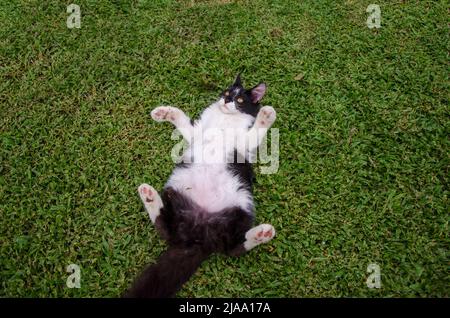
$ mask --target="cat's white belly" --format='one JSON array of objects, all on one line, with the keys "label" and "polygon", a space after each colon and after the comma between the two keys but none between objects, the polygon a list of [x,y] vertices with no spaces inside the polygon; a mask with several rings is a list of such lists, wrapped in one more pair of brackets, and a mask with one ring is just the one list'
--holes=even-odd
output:
[{"label": "cat's white belly", "polygon": [[167,182],[166,187],[172,187],[190,198],[196,203],[210,213],[218,212],[226,208],[238,206],[245,210],[251,212],[253,205],[251,194],[246,189],[242,188],[242,184],[237,177],[232,175],[226,168],[226,164],[194,164],[187,168],[177,168]]}]

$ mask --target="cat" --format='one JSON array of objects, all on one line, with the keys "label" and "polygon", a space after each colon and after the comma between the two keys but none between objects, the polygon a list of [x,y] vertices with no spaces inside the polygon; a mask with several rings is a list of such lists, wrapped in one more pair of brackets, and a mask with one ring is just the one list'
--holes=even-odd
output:
[{"label": "cat", "polygon": [[[269,224],[261,224],[252,228],[254,220],[254,207],[252,193],[252,185],[254,178],[250,157],[259,145],[276,118],[276,111],[270,106],[260,107],[260,102],[266,91],[266,84],[261,83],[250,89],[244,89],[239,73],[232,85],[222,92],[218,100],[204,110],[199,119],[195,121],[190,120],[182,110],[169,106],[160,106],[151,111],[151,117],[158,122],[169,121],[174,125],[188,143],[188,148],[184,151],[181,162],[176,165],[160,196],[152,186],[145,184],[138,186],[138,193],[151,220],[161,237],[168,242],[168,249],[161,254],[157,262],[144,270],[123,296],[135,298],[160,298],[173,297],[207,257],[214,253],[222,253],[231,256],[239,256],[259,245],[270,241],[275,235],[275,228]],[[216,133],[207,134],[208,130]]]}]

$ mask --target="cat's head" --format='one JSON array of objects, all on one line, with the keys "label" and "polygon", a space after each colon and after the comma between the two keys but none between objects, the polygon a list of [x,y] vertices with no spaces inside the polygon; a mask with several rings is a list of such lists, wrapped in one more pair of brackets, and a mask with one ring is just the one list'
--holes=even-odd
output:
[{"label": "cat's head", "polygon": [[236,114],[243,113],[251,115],[256,117],[260,107],[259,103],[263,97],[266,91],[266,86],[263,82],[250,89],[245,89],[242,85],[240,74],[238,74],[233,84],[221,93],[219,101],[219,108],[223,113],[230,114]]}]

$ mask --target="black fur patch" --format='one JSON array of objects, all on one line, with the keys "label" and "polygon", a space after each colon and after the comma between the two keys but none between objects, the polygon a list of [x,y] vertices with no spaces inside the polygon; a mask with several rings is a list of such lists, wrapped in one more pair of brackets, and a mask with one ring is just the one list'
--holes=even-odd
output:
[{"label": "black fur patch", "polygon": [[253,215],[245,211],[238,207],[231,207],[215,213],[211,213],[204,210],[189,198],[170,187],[165,189],[162,195],[163,206],[159,217],[160,221],[158,227],[164,234],[166,240],[171,246],[184,247],[189,248],[195,246],[207,253],[219,252],[220,253],[227,253],[232,250],[245,241],[245,233],[250,229],[253,222]]},{"label": "black fur patch", "polygon": [[227,168],[234,176],[237,176],[243,185],[243,189],[244,188],[252,194],[252,186],[255,180],[255,176],[253,171],[252,164],[245,160],[235,149],[234,154],[234,159],[232,163],[228,163]]},{"label": "black fur patch", "polygon": [[245,89],[242,84],[239,74],[234,83],[224,91],[222,93],[219,97],[224,98],[226,103],[234,101],[236,107],[240,112],[248,114],[256,117],[257,113],[259,112],[260,106],[259,102],[252,102],[252,92],[256,87],[249,89]]},{"label": "black fur patch", "polygon": [[238,207],[231,207],[216,213],[210,213],[205,211],[184,195],[169,187],[164,190],[162,196],[164,207],[160,210],[160,214],[156,219],[155,225],[159,233],[169,244],[168,250],[161,255],[156,264],[149,266],[144,270],[123,297],[142,298],[152,298],[173,297],[176,293],[209,255],[216,252],[237,256],[245,252],[243,245],[245,241],[245,233],[252,227],[254,216]]}]

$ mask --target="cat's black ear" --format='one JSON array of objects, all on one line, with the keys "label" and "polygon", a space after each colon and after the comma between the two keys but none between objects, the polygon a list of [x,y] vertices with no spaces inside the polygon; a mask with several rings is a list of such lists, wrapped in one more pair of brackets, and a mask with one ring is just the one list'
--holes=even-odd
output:
[{"label": "cat's black ear", "polygon": [[234,82],[233,86],[242,86],[241,77],[240,78],[241,73],[239,73],[236,77],[235,81]]},{"label": "cat's black ear", "polygon": [[261,83],[259,84],[250,90],[251,95],[251,99],[253,103],[259,103],[262,99],[266,91],[266,85],[265,83]]}]

